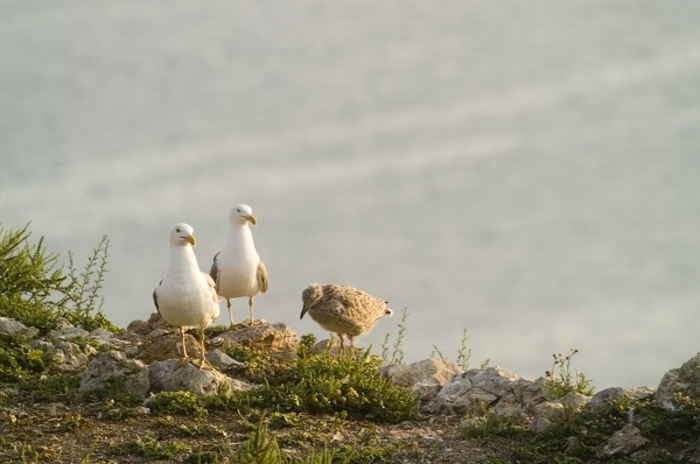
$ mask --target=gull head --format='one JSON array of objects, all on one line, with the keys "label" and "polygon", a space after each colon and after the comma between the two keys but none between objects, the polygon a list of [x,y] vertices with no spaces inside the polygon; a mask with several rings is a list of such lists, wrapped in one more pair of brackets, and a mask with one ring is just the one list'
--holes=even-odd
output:
[{"label": "gull head", "polygon": [[320,301],[323,296],[323,290],[320,284],[310,284],[302,293],[302,297],[303,305],[300,317],[301,320],[308,310],[314,306]]},{"label": "gull head", "polygon": [[179,223],[174,226],[171,230],[170,235],[170,241],[172,245],[181,246],[186,246],[190,245],[195,246],[196,242],[195,238],[193,234],[194,230],[190,225],[183,223]]},{"label": "gull head", "polygon": [[253,225],[257,225],[257,219],[253,216],[251,207],[242,203],[231,208],[229,215],[230,222],[233,224],[245,225],[249,222],[253,224]]}]

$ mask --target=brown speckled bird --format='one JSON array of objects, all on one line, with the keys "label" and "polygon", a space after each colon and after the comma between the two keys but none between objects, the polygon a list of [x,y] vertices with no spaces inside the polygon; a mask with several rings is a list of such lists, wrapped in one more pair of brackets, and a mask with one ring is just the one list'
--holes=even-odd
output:
[{"label": "brown speckled bird", "polygon": [[331,284],[327,285],[312,284],[304,290],[302,294],[303,306],[300,319],[308,312],[313,319],[325,329],[336,333],[340,340],[341,351],[345,352],[344,334],[349,340],[352,353],[358,336],[370,330],[382,316],[391,316],[394,312],[387,307],[387,302],[383,300],[372,296],[356,288]]}]

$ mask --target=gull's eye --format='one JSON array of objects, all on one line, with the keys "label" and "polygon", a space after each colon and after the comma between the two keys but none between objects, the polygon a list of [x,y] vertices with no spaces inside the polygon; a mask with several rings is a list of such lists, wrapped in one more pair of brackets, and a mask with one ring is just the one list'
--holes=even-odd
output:
[{"label": "gull's eye", "polygon": [[180,233],[181,231],[181,229],[180,228],[176,228],[176,232]]}]

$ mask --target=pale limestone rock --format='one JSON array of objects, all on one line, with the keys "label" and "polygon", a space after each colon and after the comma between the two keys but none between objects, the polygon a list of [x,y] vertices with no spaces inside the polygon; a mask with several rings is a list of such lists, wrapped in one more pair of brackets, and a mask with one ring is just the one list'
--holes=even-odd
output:
[{"label": "pale limestone rock", "polygon": [[114,350],[99,353],[91,359],[86,370],[80,374],[82,391],[88,391],[105,388],[117,384],[122,384],[127,392],[144,398],[149,389],[149,383],[148,366],[138,360],[128,359],[123,353]]},{"label": "pale limestone rock", "polygon": [[462,372],[461,368],[454,363],[448,360],[442,360],[434,358],[430,358],[411,364],[390,365],[379,368],[379,372],[383,375],[390,378],[393,383],[402,387],[411,388],[415,395],[421,398],[422,402],[428,402],[432,400],[440,389],[457,375]]},{"label": "pale limestone rock", "polygon": [[85,347],[88,353],[84,353],[78,345],[64,340],[60,340],[44,353],[44,357],[49,363],[53,371],[63,373],[74,373],[83,371],[88,366],[88,356],[96,353],[95,349],[89,346]]},{"label": "pale limestone rock", "polygon": [[4,317],[0,317],[0,333],[11,335],[20,334],[27,330],[26,326],[20,322],[13,319]]},{"label": "pale limestone rock", "polygon": [[[151,342],[141,346],[136,357],[149,365],[156,361],[160,361],[182,357],[182,344],[180,335],[174,333],[155,339]],[[200,358],[200,349],[199,344],[193,335],[186,333],[185,340],[188,356],[195,359]]]},{"label": "pale limestone rock", "polygon": [[212,345],[220,347],[232,347],[238,345],[242,345],[250,348],[269,351],[272,355],[294,355],[298,349],[299,343],[295,332],[284,323],[277,323],[271,324],[259,318],[254,326],[245,326],[239,325],[219,335],[211,340]]},{"label": "pale limestone rock", "polygon": [[225,353],[220,350],[216,349],[211,349],[206,354],[206,359],[211,363],[217,366],[225,368],[236,366],[242,366],[246,364],[236,360],[232,358]]},{"label": "pale limestone rock", "polygon": [[636,400],[642,399],[654,393],[654,391],[646,387],[640,387],[631,389],[627,389],[619,387],[611,387],[600,391],[593,396],[587,405],[587,407],[596,407],[605,403],[623,399],[625,397],[629,397]]},{"label": "pale limestone rock", "polygon": [[699,353],[687,361],[679,368],[669,370],[663,377],[655,393],[655,398],[658,403],[667,408],[673,409],[676,405],[672,402],[674,394],[678,393],[690,398],[696,402],[700,402],[700,353]]},{"label": "pale limestone rock", "polygon": [[143,336],[151,334],[154,330],[161,329],[166,329],[173,328],[163,320],[159,313],[155,312],[150,315],[148,321],[136,320],[132,321],[127,327],[127,336],[131,337],[138,336]]},{"label": "pale limestone rock", "polygon": [[488,413],[517,417],[521,417],[529,413],[535,405],[545,401],[544,379],[533,380],[523,378],[504,369],[496,367],[490,367],[486,369],[470,369],[466,373],[457,376],[443,386],[434,399],[426,408],[428,412],[450,415],[474,414],[478,415]]},{"label": "pale limestone rock", "polygon": [[567,409],[573,412],[578,412],[591,401],[591,397],[589,396],[574,392],[570,392],[554,401],[561,404]]},{"label": "pale limestone rock", "polygon": [[49,332],[49,338],[69,339],[72,338],[83,338],[88,336],[89,332],[83,329],[76,327],[64,318],[59,318],[56,323],[56,329]]},{"label": "pale limestone rock", "polygon": [[[318,342],[309,350],[309,354],[316,355],[326,352],[332,357],[337,358],[341,355],[341,348],[338,338],[332,339],[325,339]],[[360,357],[364,355],[365,350],[359,347],[355,347],[354,356]],[[350,347],[346,345],[345,354],[350,354]]]},{"label": "pale limestone rock", "polygon": [[149,366],[149,376],[152,392],[169,391],[188,391],[199,396],[206,396],[215,394],[220,391],[229,389],[234,391],[250,389],[250,384],[229,378],[216,370],[208,369],[202,369],[190,363],[183,363],[179,360],[171,359],[169,360],[155,362]]},{"label": "pale limestone rock", "polygon": [[626,456],[636,451],[648,443],[647,439],[643,437],[639,429],[630,424],[625,424],[622,429],[614,434],[603,447],[600,452],[601,455],[606,457],[621,456]]}]

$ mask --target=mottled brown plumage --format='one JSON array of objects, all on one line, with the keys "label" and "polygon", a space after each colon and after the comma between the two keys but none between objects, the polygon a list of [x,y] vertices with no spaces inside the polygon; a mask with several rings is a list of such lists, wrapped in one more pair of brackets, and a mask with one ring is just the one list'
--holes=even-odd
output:
[{"label": "mottled brown plumage", "polygon": [[312,284],[303,291],[302,296],[303,306],[300,319],[308,312],[314,321],[315,321],[325,329],[336,333],[340,339],[341,349],[345,349],[343,336],[347,335],[352,349],[358,336],[370,330],[382,316],[391,316],[393,313],[384,300],[374,297],[356,288],[331,284],[327,285]]}]

